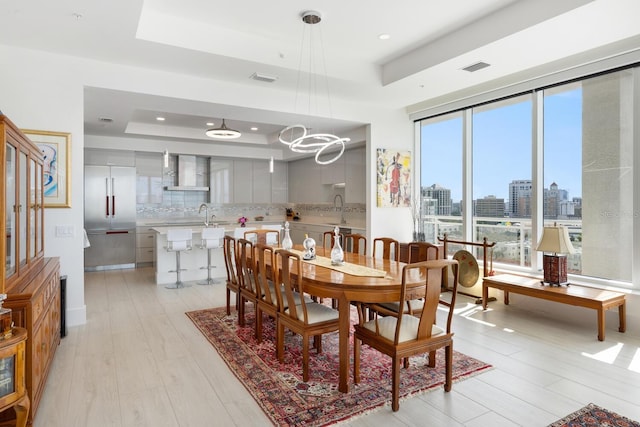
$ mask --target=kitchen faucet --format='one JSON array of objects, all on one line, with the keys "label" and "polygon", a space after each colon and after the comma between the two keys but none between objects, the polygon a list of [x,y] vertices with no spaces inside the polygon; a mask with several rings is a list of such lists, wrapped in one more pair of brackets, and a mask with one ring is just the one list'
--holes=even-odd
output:
[{"label": "kitchen faucet", "polygon": [[339,198],[340,202],[340,214],[341,212],[340,220],[340,224],[346,224],[346,221],[344,215],[344,204],[342,196],[340,194],[336,194],[334,197],[333,204],[334,204],[334,208],[337,212],[338,208],[337,201]]},{"label": "kitchen faucet", "polygon": [[198,213],[201,213],[204,207],[205,213],[205,218],[204,223],[205,227],[207,227],[209,226],[209,222],[208,205],[204,203],[200,205]]}]

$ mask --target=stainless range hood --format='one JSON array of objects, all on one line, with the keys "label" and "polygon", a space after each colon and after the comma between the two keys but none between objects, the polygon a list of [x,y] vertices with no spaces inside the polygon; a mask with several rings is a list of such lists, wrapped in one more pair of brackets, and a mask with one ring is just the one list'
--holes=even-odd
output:
[{"label": "stainless range hood", "polygon": [[201,186],[196,186],[196,156],[192,155],[178,155],[178,186],[167,186],[165,190],[174,191],[209,191],[209,187]]}]

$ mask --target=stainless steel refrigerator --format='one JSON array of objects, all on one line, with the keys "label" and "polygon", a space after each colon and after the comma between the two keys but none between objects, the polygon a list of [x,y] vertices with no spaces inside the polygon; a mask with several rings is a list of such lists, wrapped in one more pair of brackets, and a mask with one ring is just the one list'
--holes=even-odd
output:
[{"label": "stainless steel refrigerator", "polygon": [[85,197],[84,224],[90,246],[85,249],[84,267],[86,271],[135,267],[136,199],[136,172],[134,167],[86,165],[85,170]]}]

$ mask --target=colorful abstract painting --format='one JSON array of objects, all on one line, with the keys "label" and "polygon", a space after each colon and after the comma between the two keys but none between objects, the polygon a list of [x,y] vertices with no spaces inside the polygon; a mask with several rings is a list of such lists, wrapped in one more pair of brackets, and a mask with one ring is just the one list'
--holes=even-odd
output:
[{"label": "colorful abstract painting", "polygon": [[377,207],[411,207],[411,153],[408,151],[401,151],[389,149],[377,148],[377,163],[376,167],[377,175]]}]

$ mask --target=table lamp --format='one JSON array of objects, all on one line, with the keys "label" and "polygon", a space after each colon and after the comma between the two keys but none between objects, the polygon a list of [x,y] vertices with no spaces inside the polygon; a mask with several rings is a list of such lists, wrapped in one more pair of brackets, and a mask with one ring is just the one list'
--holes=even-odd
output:
[{"label": "table lamp", "polygon": [[567,276],[567,259],[565,254],[571,254],[575,252],[570,240],[567,228],[554,224],[554,226],[544,227],[543,234],[537,247],[537,251],[544,251],[543,259],[544,281],[550,285],[560,285],[568,283]]}]

